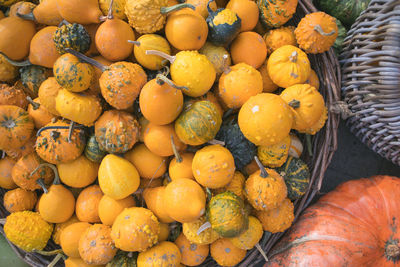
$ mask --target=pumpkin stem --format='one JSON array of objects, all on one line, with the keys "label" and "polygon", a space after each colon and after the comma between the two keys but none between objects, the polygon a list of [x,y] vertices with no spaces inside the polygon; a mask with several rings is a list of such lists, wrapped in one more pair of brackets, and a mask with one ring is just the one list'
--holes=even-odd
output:
[{"label": "pumpkin stem", "polygon": [[46,266],[49,267],[54,267],[60,260],[61,259],[65,260],[67,258],[62,254],[57,254],[55,258]]},{"label": "pumpkin stem", "polygon": [[69,126],[68,141],[70,144],[71,140],[72,134],[75,127],[75,122],[73,121],[72,120]]},{"label": "pumpkin stem", "polygon": [[190,90],[185,86],[179,86],[174,83],[169,79],[163,75],[162,74],[158,74],[156,75],[157,83],[161,84],[158,82],[161,81],[166,83],[170,86],[178,90]]},{"label": "pumpkin stem", "polygon": [[293,51],[290,57],[289,58],[289,59],[291,62],[296,63],[297,61],[298,55],[297,51]]},{"label": "pumpkin stem", "polygon": [[44,256],[50,256],[63,253],[62,249],[55,249],[57,250],[49,251],[35,250],[31,251],[34,252]]},{"label": "pumpkin stem", "polygon": [[36,182],[43,190],[46,195],[48,192],[48,191],[45,184],[43,179],[42,178],[38,178],[40,179],[36,180]]},{"label": "pumpkin stem", "polygon": [[94,66],[98,68],[103,72],[107,70],[108,68],[108,67],[93,59],[88,57],[85,55],[81,53],[70,48],[66,48],[65,51],[77,57],[81,60]]},{"label": "pumpkin stem", "polygon": [[25,20],[36,21],[36,19],[33,13],[34,12],[31,12],[27,14],[20,14],[18,10],[16,13],[16,15],[20,18],[21,18]]},{"label": "pumpkin stem", "polygon": [[212,14],[214,12],[211,8],[210,6],[211,2],[214,2],[214,0],[209,0],[207,4],[207,9],[209,14]]},{"label": "pumpkin stem", "polygon": [[310,156],[313,156],[312,145],[311,136],[310,134],[306,134],[306,143],[308,152]]},{"label": "pumpkin stem", "polygon": [[6,223],[6,218],[2,218],[1,220],[0,218],[0,224],[3,225]]},{"label": "pumpkin stem", "polygon": [[260,176],[263,178],[267,178],[269,176],[267,171],[265,169],[261,162],[257,156],[254,156],[254,158],[257,164],[260,169]]},{"label": "pumpkin stem", "polygon": [[191,4],[185,3],[181,3],[183,4],[178,4],[173,6],[167,7],[161,7],[160,9],[160,13],[164,15],[174,11],[177,11],[184,8],[192,8],[190,9],[195,10],[195,7]]},{"label": "pumpkin stem", "polygon": [[208,144],[214,145],[218,145],[225,146],[225,142],[223,141],[218,140],[214,139],[209,141],[208,140]]},{"label": "pumpkin stem", "polygon": [[293,100],[289,102],[289,106],[293,107],[291,108],[295,108],[295,109],[300,107],[300,101],[293,99],[295,100]]},{"label": "pumpkin stem", "polygon": [[263,249],[261,247],[259,243],[258,242],[255,246],[257,250],[258,250],[265,260],[267,262],[269,261],[267,256]]},{"label": "pumpkin stem", "polygon": [[28,102],[32,105],[33,109],[36,110],[40,107],[40,104],[36,102],[34,102],[30,96],[27,96],[26,98]]},{"label": "pumpkin stem", "polygon": [[64,19],[58,24],[58,27],[61,27],[63,25],[69,25],[70,23]]},{"label": "pumpkin stem", "polygon": [[400,256],[400,249],[398,245],[394,244],[390,244],[386,246],[385,250],[385,254],[388,256],[392,258],[396,258]]},{"label": "pumpkin stem", "polygon": [[29,59],[26,60],[21,62],[15,61],[11,59],[2,52],[0,52],[0,53],[8,62],[14,66],[21,67],[29,66],[33,64],[29,61]]},{"label": "pumpkin stem", "polygon": [[328,33],[324,32],[324,31],[320,25],[316,25],[315,27],[314,25],[314,30],[316,31],[320,34],[324,36],[330,36],[336,33],[335,29],[334,31],[333,29],[332,31]]},{"label": "pumpkin stem", "polygon": [[183,161],[182,158],[179,153],[176,147],[174,142],[173,135],[171,135],[171,143],[174,155],[175,155],[176,161],[176,162],[181,163]]},{"label": "pumpkin stem", "polygon": [[[41,127],[43,128],[39,129],[36,135],[36,136],[40,136],[41,132],[45,130],[58,129],[70,129],[70,126],[48,126],[44,127]],[[82,129],[82,126],[78,126],[80,125],[74,127],[75,129],[77,128]]]},{"label": "pumpkin stem", "polygon": [[197,232],[197,235],[200,235],[201,233],[209,228],[211,228],[211,223],[209,222],[205,222],[204,224],[200,226]]},{"label": "pumpkin stem", "polygon": [[55,185],[61,184],[57,168],[52,164],[48,163],[41,163],[36,169],[31,172],[30,177],[34,175],[40,168],[45,167],[49,167],[54,172],[55,176],[53,183]]},{"label": "pumpkin stem", "polygon": [[128,43],[131,43],[137,46],[140,46],[140,42],[131,40],[128,40]]},{"label": "pumpkin stem", "polygon": [[147,55],[156,55],[166,59],[172,64],[173,64],[176,58],[176,56],[172,56],[160,51],[156,50],[146,50],[145,53]]},{"label": "pumpkin stem", "polygon": [[107,19],[110,20],[114,18],[113,15],[112,7],[113,5],[114,0],[111,0],[110,3],[107,16]]}]

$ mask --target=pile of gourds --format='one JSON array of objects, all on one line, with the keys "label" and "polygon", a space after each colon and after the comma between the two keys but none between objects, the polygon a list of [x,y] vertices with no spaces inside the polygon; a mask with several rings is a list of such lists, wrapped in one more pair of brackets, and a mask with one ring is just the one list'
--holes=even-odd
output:
[{"label": "pile of gourds", "polygon": [[[4,152],[0,164],[0,186],[8,190],[4,196],[4,206],[11,214],[4,221],[4,231],[9,240],[25,251],[56,255],[55,261],[64,258],[66,266],[161,266],[200,265],[210,255],[220,266],[234,266],[244,258],[247,250],[257,247],[264,231],[275,233],[289,229],[294,218],[293,200],[300,198],[308,189],[310,175],[306,165],[300,158],[303,146],[296,134],[315,135],[324,125],[328,115],[324,100],[319,91],[319,82],[306,53],[323,53],[332,46],[339,32],[334,19],[321,11],[306,15],[296,27],[283,26],[295,13],[297,0],[271,1],[232,0],[228,1],[189,0],[185,3],[163,0],[43,0],[38,4],[15,0],[0,0],[0,4],[7,15],[0,14],[0,149]],[[50,238],[62,248],[53,252],[43,251]]]}]

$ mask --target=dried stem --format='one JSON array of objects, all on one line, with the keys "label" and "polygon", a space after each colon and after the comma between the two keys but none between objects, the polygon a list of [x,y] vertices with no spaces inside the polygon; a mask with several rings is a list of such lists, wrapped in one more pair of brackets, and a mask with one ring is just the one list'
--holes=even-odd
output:
[{"label": "dried stem", "polygon": [[258,242],[255,246],[256,249],[258,250],[265,260],[267,262],[269,261],[266,254]]},{"label": "dried stem", "polygon": [[293,100],[288,103],[289,105],[290,106],[295,109],[300,107],[300,101],[293,99],[295,100]]},{"label": "dried stem", "polygon": [[57,168],[52,164],[48,163],[41,163],[36,169],[31,172],[30,177],[34,175],[40,168],[45,167],[49,167],[53,172],[55,176],[53,183],[55,185],[61,184]]},{"label": "dried stem", "polygon": [[260,176],[263,178],[267,178],[269,176],[267,172],[257,156],[254,157],[254,158],[257,164],[260,169],[260,173],[261,171]]},{"label": "dried stem", "polygon": [[159,56],[166,59],[167,60],[172,64],[173,64],[176,58],[176,56],[172,56],[160,51],[156,50],[147,50],[145,51],[146,55],[154,55]]},{"label": "dried stem", "polygon": [[165,15],[171,12],[177,11],[184,8],[192,8],[190,9],[195,10],[195,7],[191,4],[185,3],[181,3],[183,4],[178,4],[173,6],[167,7],[161,7],[160,12],[161,14]]},{"label": "dried stem", "polygon": [[313,156],[312,145],[311,136],[310,134],[306,134],[306,144],[308,152],[310,156]]},{"label": "dried stem", "polygon": [[315,27],[314,25],[314,30],[316,31],[320,34],[324,36],[330,36],[336,33],[335,29],[334,31],[333,29],[332,31],[328,33],[324,32],[324,31],[320,25],[316,25]]},{"label": "dried stem", "polygon": [[171,143],[174,155],[175,155],[176,161],[176,162],[181,163],[183,161],[182,158],[179,153],[174,142],[173,135],[171,135]]},{"label": "dried stem", "polygon": [[73,121],[71,121],[69,126],[68,139],[69,144],[71,141],[72,134],[75,127],[75,122]]},{"label": "dried stem", "polygon": [[0,52],[0,53],[11,65],[19,67],[23,67],[32,65],[32,64],[29,60],[29,59],[26,60],[21,62],[15,61],[11,59],[6,55],[2,52]]},{"label": "dried stem", "polygon": [[209,228],[211,228],[211,223],[209,222],[205,222],[204,224],[200,226],[197,232],[197,235],[200,235],[201,233]]},{"label": "dried stem", "polygon": [[36,19],[32,11],[30,13],[26,14],[20,14],[18,10],[16,13],[16,15],[20,18],[21,18],[25,20],[36,21]]},{"label": "dried stem", "polygon": [[225,146],[225,142],[223,141],[218,140],[214,139],[209,141],[208,140],[208,144],[214,145],[218,145]]},{"label": "dried stem", "polygon": [[77,57],[81,60],[94,66],[98,68],[103,72],[107,70],[108,68],[108,67],[93,59],[81,53],[70,48],[66,48],[65,51]]},{"label": "dried stem", "polygon": [[113,12],[112,8],[114,1],[115,0],[111,0],[110,3],[108,12],[107,16],[107,20],[108,19],[110,20],[114,18],[113,16]]},{"label": "dried stem", "polygon": [[298,55],[297,51],[293,51],[290,57],[289,58],[289,59],[291,62],[296,63],[297,61]]},{"label": "dried stem", "polygon": [[26,97],[26,98],[28,102],[32,105],[33,109],[35,110],[39,109],[40,105],[39,103],[33,101],[31,97],[29,96]]},{"label": "dried stem", "polygon": [[178,90],[190,90],[185,86],[179,86],[174,83],[169,79],[163,75],[161,74],[157,74],[156,76],[157,82],[161,81],[166,83],[170,86]]}]

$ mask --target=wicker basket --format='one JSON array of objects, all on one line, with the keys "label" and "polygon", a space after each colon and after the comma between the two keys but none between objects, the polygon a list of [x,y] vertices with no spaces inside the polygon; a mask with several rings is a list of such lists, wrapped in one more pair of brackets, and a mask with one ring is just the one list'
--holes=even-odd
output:
[{"label": "wicker basket", "polygon": [[[295,202],[295,214],[297,218],[302,211],[306,208],[320,188],[325,172],[337,146],[337,131],[339,120],[339,116],[333,112],[331,108],[340,100],[340,68],[335,54],[332,49],[330,51],[322,54],[314,55],[309,55],[310,61],[320,80],[320,90],[324,97],[327,105],[330,109],[326,125],[318,134],[313,137],[312,142],[313,155],[311,158],[307,153],[303,153],[303,159],[309,166],[311,173],[311,180],[309,189],[303,197]],[[32,266],[39,267],[47,266],[53,257],[47,257],[33,253],[27,253],[10,244],[19,257]],[[296,25],[304,15],[318,10],[313,5],[310,0],[299,0],[299,4],[295,15],[289,24]],[[284,233],[272,234],[265,232],[264,236],[259,242],[261,246],[267,253]],[[263,261],[262,257],[256,249],[247,252],[245,259],[237,266],[252,266]],[[218,266],[210,257],[201,266]],[[9,214],[2,205],[0,205],[0,217],[5,217]],[[58,248],[51,240],[45,250],[51,250]],[[1,198],[4,194],[5,190],[0,189]],[[63,262],[59,262],[56,266],[63,266]],[[4,234],[3,228],[0,226],[0,231]]]},{"label": "wicker basket", "polygon": [[374,151],[396,164],[400,166],[400,0],[372,0],[369,6],[360,16],[352,26],[344,42],[340,59],[343,75],[342,86],[344,101],[348,107],[347,113],[350,117],[347,122],[352,132]]}]

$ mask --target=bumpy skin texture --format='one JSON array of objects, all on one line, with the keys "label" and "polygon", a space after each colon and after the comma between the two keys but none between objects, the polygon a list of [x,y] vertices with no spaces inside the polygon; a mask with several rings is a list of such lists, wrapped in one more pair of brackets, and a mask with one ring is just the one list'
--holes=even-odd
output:
[{"label": "bumpy skin texture", "polygon": [[23,156],[35,151],[35,147],[36,137],[34,134],[25,144],[20,147],[12,149],[5,150],[6,154],[10,157],[16,160],[17,160]]},{"label": "bumpy skin texture", "polygon": [[181,233],[175,241],[175,243],[179,249],[181,254],[181,263],[187,266],[195,266],[199,265],[203,262],[204,262],[207,257],[209,253],[209,246],[207,245],[201,245],[193,244],[187,239],[183,233]]},{"label": "bumpy skin texture", "polygon": [[[300,48],[304,50],[307,53],[317,54],[318,53],[322,53],[329,50],[334,43],[338,35],[338,27],[336,23],[336,19],[323,12],[313,12],[315,13],[308,14],[300,21],[295,31],[296,38]],[[324,36],[315,29],[315,27],[320,27],[325,34],[328,34],[328,36]]]},{"label": "bumpy skin texture", "polygon": [[7,84],[0,84],[0,105],[12,105],[17,106],[21,108],[26,109],[28,102],[26,99],[26,95],[20,82],[18,82],[13,85],[15,86],[10,86]]},{"label": "bumpy skin texture", "polygon": [[33,120],[30,118],[28,113],[23,109],[17,106],[9,105],[0,105],[0,149],[4,150],[16,148],[20,147],[26,143],[30,138],[33,132],[34,124]]},{"label": "bumpy skin texture", "polygon": [[272,168],[278,167],[282,166],[285,162],[287,158],[291,140],[289,134],[287,137],[280,142],[274,145],[270,146],[259,146],[257,155],[264,166]]},{"label": "bumpy skin texture", "polygon": [[332,1],[328,0],[318,0],[317,3],[319,8],[324,11],[333,16],[339,20],[347,26],[351,26],[354,22],[359,16],[361,12],[367,8],[371,0],[358,0],[354,1],[342,0],[336,0]]},{"label": "bumpy skin texture", "polygon": [[8,156],[7,156],[2,159],[0,159],[0,187],[6,189],[12,189],[17,188],[17,186],[13,180],[12,177],[12,169],[16,162],[15,160]]},{"label": "bumpy skin texture", "polygon": [[134,116],[128,113],[123,111],[113,110],[105,111],[96,122],[95,125],[95,130],[96,140],[99,144],[99,148],[110,153],[123,153],[127,151],[132,148],[134,144],[138,141],[139,137],[139,125],[137,121]]},{"label": "bumpy skin texture", "polygon": [[[122,20],[126,20],[127,18],[125,14],[125,10],[126,0],[116,0],[113,2],[112,9],[112,13],[115,18],[118,18]],[[111,0],[99,0],[99,5],[102,12],[105,17],[108,13],[109,9]]]},{"label": "bumpy skin texture", "polygon": [[9,63],[4,57],[3,55],[0,55],[0,81],[4,82],[8,82],[11,81],[16,78],[16,77],[18,73],[18,68]]},{"label": "bumpy skin texture", "polygon": [[36,203],[37,199],[36,192],[29,191],[19,188],[16,189],[8,191],[4,194],[3,203],[4,207],[11,213],[16,212],[28,210],[32,210],[34,207]]},{"label": "bumpy skin texture", "polygon": [[243,174],[241,172],[237,171],[236,170],[232,179],[229,184],[222,188],[220,188],[213,190],[213,193],[216,194],[222,193],[226,191],[229,191],[233,193],[243,199],[245,198],[244,191],[245,178]]},{"label": "bumpy skin texture", "polygon": [[205,55],[201,55],[196,51],[182,51],[176,54],[176,58],[174,62],[171,66],[171,75],[172,79],[177,85],[182,86],[186,86],[189,90],[183,90],[184,94],[194,97],[200,96],[206,93],[212,86],[214,82],[216,77],[216,73],[213,64],[209,61]]},{"label": "bumpy skin texture", "polygon": [[42,219],[38,212],[25,211],[13,213],[6,218],[6,222],[4,226],[5,234],[8,240],[19,247],[27,252],[31,252],[34,250],[42,250],[46,245],[51,236],[53,229],[53,225],[48,223]]},{"label": "bumpy skin texture", "polygon": [[199,53],[204,54],[213,65],[217,75],[221,75],[225,69],[227,69],[231,64],[231,58],[230,54],[224,47],[218,46],[215,45],[209,42],[206,42],[203,47],[199,50]]},{"label": "bumpy skin texture", "polygon": [[192,222],[182,224],[182,232],[188,240],[192,243],[200,245],[205,245],[213,243],[215,241],[220,238],[220,236],[216,231],[211,228],[209,228],[203,231],[199,234],[196,233],[199,229],[207,220],[206,216],[203,216],[198,219]]},{"label": "bumpy skin texture", "polygon": [[181,261],[181,254],[178,248],[173,242],[164,241],[146,251],[139,253],[137,261],[137,267],[148,267],[157,266],[161,267],[178,266]]},{"label": "bumpy skin texture", "polygon": [[289,228],[291,226],[294,219],[294,207],[292,202],[287,198],[276,208],[268,211],[256,211],[256,215],[262,224],[262,228],[266,231],[273,233],[282,232]]},{"label": "bumpy skin texture", "polygon": [[259,8],[260,12],[261,22],[265,25],[270,28],[277,28],[281,26],[287,22],[293,15],[295,13],[298,2],[298,0],[257,0],[257,4]]},{"label": "bumpy skin texture", "polygon": [[157,243],[160,229],[159,222],[153,213],[149,210],[144,208],[132,207],[133,208],[128,208],[118,215],[112,227],[111,237],[115,243],[116,247],[125,251],[144,251],[150,247]]},{"label": "bumpy skin texture", "polygon": [[287,190],[286,185],[283,178],[274,170],[270,169],[265,169],[268,173],[268,177],[264,178],[260,176],[260,170],[250,175],[245,184],[245,193],[248,200],[251,205],[257,210],[262,210],[267,211],[278,207],[287,196]]},{"label": "bumpy skin texture", "polygon": [[230,238],[230,241],[237,247],[245,250],[249,250],[253,248],[259,241],[262,238],[263,234],[263,228],[261,222],[256,218],[252,216],[249,216],[249,226],[247,230],[240,234],[240,235],[233,238]]},{"label": "bumpy skin texture", "polygon": [[286,45],[290,45],[297,46],[296,36],[295,36],[294,32],[295,28],[293,26],[289,26],[287,27],[283,27],[276,29],[272,29],[267,32],[263,37],[265,41],[268,50],[268,54],[270,54],[280,47]]},{"label": "bumpy skin texture", "polygon": [[[314,135],[324,126],[326,121],[328,117],[328,112],[327,107],[325,107],[323,113],[317,122],[313,125],[305,130],[304,130],[304,133],[311,134],[309,135]],[[301,131],[299,132],[303,132],[303,131]]]},{"label": "bumpy skin texture", "polygon": [[129,21],[129,24],[137,31],[142,34],[147,33],[153,33],[163,28],[166,19],[165,15],[161,14],[160,8],[168,6],[168,0],[139,0],[141,1],[133,0],[127,0],[125,7],[125,13]]},{"label": "bumpy skin texture", "polygon": [[66,48],[70,48],[74,50],[82,53],[86,53],[90,48],[91,40],[90,35],[82,25],[76,23],[72,23],[74,24],[63,25],[57,28],[54,34],[54,40],[55,46],[57,50],[60,54],[64,54]]},{"label": "bumpy skin texture", "polygon": [[146,188],[143,192],[143,199],[145,200],[147,208],[149,209],[156,215],[160,222],[165,223],[170,223],[174,222],[174,218],[173,220],[168,214],[166,210],[164,196],[165,189],[164,185],[159,187],[151,188]]},{"label": "bumpy skin texture", "polygon": [[[71,142],[68,141],[69,129],[49,129],[41,132],[37,138],[36,145],[36,151],[39,156],[44,160],[48,162],[53,164],[64,163],[71,161],[79,157],[83,152],[85,145],[85,137],[83,129],[74,129],[71,136]],[[69,127],[69,123],[62,121],[56,121],[58,122],[48,124],[45,126],[63,126]]]},{"label": "bumpy skin texture", "polygon": [[100,163],[103,158],[106,154],[106,152],[100,149],[99,143],[96,140],[95,134],[94,134],[90,136],[87,142],[84,153],[87,159],[88,159],[93,162],[98,163]]},{"label": "bumpy skin texture", "polygon": [[58,93],[62,88],[58,83],[54,77],[50,77],[41,83],[41,84],[38,91],[38,95],[40,100],[40,103],[51,113],[57,116],[61,115],[60,114],[56,109],[56,98]]},{"label": "bumpy skin texture", "polygon": [[232,243],[229,239],[225,238],[222,238],[218,240],[211,244],[210,249],[211,257],[221,266],[234,266],[243,260],[246,255],[246,250],[242,249],[239,248],[232,244]]}]

